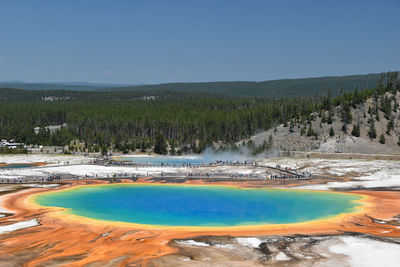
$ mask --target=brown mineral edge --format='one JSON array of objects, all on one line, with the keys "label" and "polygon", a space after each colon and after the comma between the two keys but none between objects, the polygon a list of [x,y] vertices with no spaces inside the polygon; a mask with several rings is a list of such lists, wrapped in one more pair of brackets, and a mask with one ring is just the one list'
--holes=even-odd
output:
[{"label": "brown mineral edge", "polygon": [[[179,239],[194,238],[202,236],[259,236],[272,235],[277,236],[300,235],[335,235],[345,233],[360,233],[386,237],[400,237],[399,226],[389,221],[400,213],[400,192],[392,191],[353,191],[345,192],[363,195],[364,206],[357,212],[339,215],[333,218],[302,223],[271,225],[231,227],[160,227],[94,220],[66,214],[61,209],[42,207],[31,203],[32,196],[39,193],[70,188],[81,185],[107,183],[104,181],[92,180],[90,181],[76,181],[61,186],[57,189],[45,188],[31,188],[3,195],[1,204],[6,209],[12,211],[13,215],[0,218],[0,226],[11,224],[32,219],[37,219],[40,225],[0,235],[0,266],[145,266],[154,265],[151,260],[170,254],[175,254],[179,252],[178,248],[169,244],[174,240]],[[254,184],[230,182],[232,183],[206,183],[214,185],[218,184],[245,187],[262,186]]]}]

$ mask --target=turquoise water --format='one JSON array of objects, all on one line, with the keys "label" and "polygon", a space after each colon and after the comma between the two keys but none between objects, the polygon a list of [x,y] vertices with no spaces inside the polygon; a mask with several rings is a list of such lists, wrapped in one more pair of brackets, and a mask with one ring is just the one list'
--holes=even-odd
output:
[{"label": "turquoise water", "polygon": [[190,158],[184,157],[159,156],[155,157],[124,157],[120,160],[135,162],[135,163],[144,164],[158,165],[165,164],[196,164],[208,163],[212,162],[204,158]]},{"label": "turquoise water", "polygon": [[220,161],[231,161],[240,160],[238,159],[229,159],[229,160],[223,156],[219,158],[211,157],[203,155],[199,155],[201,156],[191,157],[184,157],[164,156],[160,156],[130,157],[126,157],[118,158],[118,160],[134,162],[140,164],[145,164],[156,165],[167,164],[172,165],[177,164],[175,165],[186,164],[201,164],[205,163],[206,164],[214,162],[217,160]]},{"label": "turquoise water", "polygon": [[104,220],[153,225],[176,226],[230,226],[256,224],[277,224],[301,222],[323,218],[347,212],[351,212],[360,204],[353,202],[361,198],[357,195],[293,190],[265,189],[242,189],[233,187],[217,186],[161,185],[119,185],[107,185],[80,187],[75,189],[46,194],[38,195],[36,201],[39,205],[61,207],[67,208],[70,213],[81,216]]},{"label": "turquoise water", "polygon": [[0,166],[0,168],[5,169],[21,168],[25,168],[34,167],[35,165],[36,164],[31,164],[27,163],[25,164],[11,164]]}]

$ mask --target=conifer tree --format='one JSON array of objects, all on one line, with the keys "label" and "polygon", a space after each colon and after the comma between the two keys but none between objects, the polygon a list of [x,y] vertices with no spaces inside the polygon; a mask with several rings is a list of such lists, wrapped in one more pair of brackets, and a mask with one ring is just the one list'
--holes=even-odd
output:
[{"label": "conifer tree", "polygon": [[387,128],[386,132],[389,136],[391,131],[394,127],[394,121],[392,117],[391,120],[388,122],[387,127]]},{"label": "conifer tree", "polygon": [[350,124],[351,123],[353,118],[352,119],[351,109],[350,111],[350,106],[347,102],[343,104],[342,109],[342,122],[346,124]]},{"label": "conifer tree", "polygon": [[345,123],[343,123],[342,127],[342,131],[345,133],[347,133],[347,124]]},{"label": "conifer tree", "polygon": [[376,133],[375,124],[373,119],[370,120],[371,127],[370,125],[370,129],[368,133],[370,138],[373,139],[375,139],[377,134]]},{"label": "conifer tree", "polygon": [[107,155],[108,153],[108,148],[106,146],[102,146],[101,153],[103,156]]},{"label": "conifer tree", "polygon": [[332,138],[335,134],[334,131],[332,127],[330,127],[329,134]]},{"label": "conifer tree", "polygon": [[381,134],[380,137],[379,141],[381,144],[385,144],[386,141],[385,138],[384,134]]},{"label": "conifer tree", "polygon": [[311,129],[311,124],[310,124],[308,129],[307,132],[307,136],[312,136],[314,132],[312,128]]},{"label": "conifer tree", "polygon": [[305,126],[301,128],[300,135],[305,135],[306,133],[306,127]]},{"label": "conifer tree", "polygon": [[351,134],[356,137],[359,137],[360,135],[360,131],[359,124],[355,125],[357,124],[354,124],[353,127]]},{"label": "conifer tree", "polygon": [[170,153],[171,155],[175,155],[176,153],[176,142],[173,138],[170,142]]},{"label": "conifer tree", "polygon": [[154,152],[155,153],[162,155],[166,155],[168,152],[167,148],[167,144],[165,136],[159,132],[158,132],[155,139]]},{"label": "conifer tree", "polygon": [[332,124],[333,120],[333,113],[332,109],[330,110],[329,110],[327,122],[328,124]]}]

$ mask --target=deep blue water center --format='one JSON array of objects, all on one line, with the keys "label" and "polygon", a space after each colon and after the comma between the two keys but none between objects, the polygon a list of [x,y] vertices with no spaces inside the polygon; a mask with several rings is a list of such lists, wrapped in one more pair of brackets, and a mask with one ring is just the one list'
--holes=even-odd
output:
[{"label": "deep blue water center", "polygon": [[295,190],[277,189],[246,189],[222,186],[171,185],[117,184],[118,185],[106,185],[79,187],[74,189],[38,195],[35,200],[39,205],[61,207],[67,208],[70,213],[81,216],[104,220],[153,225],[176,226],[229,226],[263,224],[279,224],[301,222],[324,218],[342,213],[351,212],[360,204],[354,201],[360,199],[358,195]]}]

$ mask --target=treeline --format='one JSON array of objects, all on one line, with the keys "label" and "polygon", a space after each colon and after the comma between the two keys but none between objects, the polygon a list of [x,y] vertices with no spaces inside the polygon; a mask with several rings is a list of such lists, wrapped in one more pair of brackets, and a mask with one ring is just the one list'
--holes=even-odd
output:
[{"label": "treeline", "polygon": [[99,101],[140,100],[167,99],[167,98],[176,100],[183,99],[209,97],[219,97],[220,95],[214,93],[194,92],[184,92],[164,90],[144,91],[89,91],[55,90],[27,90],[8,88],[0,88],[0,104],[8,102],[62,102],[85,101]]},{"label": "treeline", "polygon": [[[71,150],[88,151],[106,151],[110,148],[125,152],[136,150],[147,151],[152,149],[159,153],[201,153],[207,146],[217,143],[227,147],[252,135],[257,131],[270,129],[281,123],[291,128],[296,123],[311,122],[312,113],[318,112],[323,118],[324,123],[332,123],[334,107],[339,107],[343,124],[343,132],[354,122],[349,109],[365,102],[367,98],[374,97],[381,100],[380,104],[371,108],[373,114],[379,107],[390,119],[393,106],[385,98],[385,92],[399,90],[400,83],[395,72],[381,77],[376,88],[348,93],[342,92],[336,97],[332,97],[329,92],[320,97],[286,98],[242,98],[209,96],[201,93],[162,92],[162,94],[150,98],[148,92],[136,92],[137,96],[128,98],[126,94],[132,96],[131,92],[112,93],[106,92],[91,97],[84,92],[78,92],[82,97],[59,101],[47,101],[27,99],[32,91],[27,92],[27,96],[20,91],[16,92],[19,96],[12,101],[0,101],[0,139],[11,139],[28,144],[53,145],[61,146],[69,145]],[[51,125],[59,125],[67,122],[68,126],[51,134],[45,127]],[[316,135],[311,127],[301,130],[309,136]],[[272,147],[267,141],[262,148],[254,147],[255,152]],[[39,134],[34,132],[34,127],[40,127]],[[85,145],[74,145],[81,142]],[[69,92],[54,92],[64,94]]]},{"label": "treeline", "polygon": [[[29,144],[56,145],[68,145],[71,140],[78,139],[85,142],[86,149],[99,149],[103,147],[114,147],[120,150],[128,150],[140,149],[144,151],[153,146],[157,135],[163,135],[170,146],[182,150],[176,152],[201,152],[207,146],[215,142],[226,144],[236,142],[253,134],[258,130],[264,130],[298,116],[305,116],[317,108],[318,102],[312,98],[267,99],[261,98],[232,98],[222,97],[218,98],[191,97],[182,99],[162,98],[151,101],[138,100],[98,101],[21,102],[8,103],[3,102],[0,107],[0,136],[4,139],[12,139]],[[69,126],[52,134],[43,127],[50,125],[59,125],[66,122]],[[34,134],[34,127],[41,127],[38,134]]]}]

